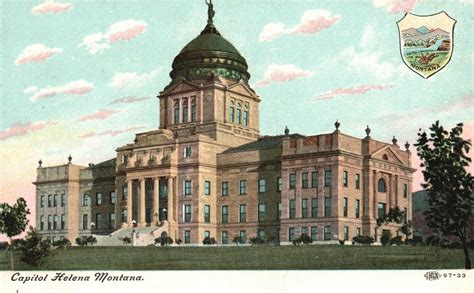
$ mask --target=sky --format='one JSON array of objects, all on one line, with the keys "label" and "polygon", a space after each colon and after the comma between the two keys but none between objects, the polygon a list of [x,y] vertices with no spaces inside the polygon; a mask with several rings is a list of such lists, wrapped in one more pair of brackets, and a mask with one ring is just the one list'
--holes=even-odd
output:
[{"label": "sky", "polygon": [[[305,0],[240,1],[214,0],[215,25],[223,36],[235,45],[247,61],[251,75],[250,84],[260,96],[260,126],[262,135],[281,135],[287,125],[291,133],[307,135],[332,132],[336,119],[341,123],[340,131],[363,139],[365,126],[370,125],[372,138],[389,142],[394,135],[401,146],[407,141],[411,144],[413,167],[419,169],[414,175],[413,191],[420,190],[421,173],[413,146],[420,128],[426,130],[436,119],[449,129],[459,122],[465,123],[463,137],[474,140],[474,27],[473,22],[474,0],[430,1],[361,0],[327,1]],[[71,153],[73,163],[85,165],[113,158],[117,147],[134,141],[134,133],[157,129],[159,125],[159,104],[156,96],[170,81],[169,74],[173,59],[185,45],[200,33],[207,21],[207,7],[203,0],[44,1],[6,1],[1,1],[1,77],[0,156],[2,163],[0,171],[0,202],[13,203],[20,195],[26,198],[31,209],[34,205],[36,168],[40,158],[45,166],[64,164]],[[421,78],[404,64],[400,55],[397,22],[408,12],[419,15],[435,14],[443,10],[456,20],[453,55],[446,67],[428,79]]]}]

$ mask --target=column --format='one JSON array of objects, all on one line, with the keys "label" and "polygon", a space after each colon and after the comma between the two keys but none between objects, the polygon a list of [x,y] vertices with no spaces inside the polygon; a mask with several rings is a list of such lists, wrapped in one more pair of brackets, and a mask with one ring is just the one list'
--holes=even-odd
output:
[{"label": "column", "polygon": [[[151,222],[155,222],[156,220],[156,224],[157,224],[159,220],[159,178],[157,177],[152,179],[154,184],[153,187],[152,206],[152,213],[153,221]],[[158,216],[155,216],[156,213]]]},{"label": "column", "polygon": [[394,188],[395,196],[395,206],[399,206],[399,198],[398,200],[399,192],[399,176],[397,175],[395,175],[395,190]]},{"label": "column", "polygon": [[133,185],[133,181],[130,179],[128,179],[127,182],[127,222],[129,227],[132,227],[132,210],[133,192],[133,188],[132,190]]},{"label": "column", "polygon": [[173,180],[171,176],[166,176],[168,188],[167,193],[167,199],[168,203],[167,204],[168,208],[167,215],[167,219],[170,223],[171,220],[174,220],[174,208],[173,203],[174,195]]},{"label": "column", "polygon": [[374,170],[373,173],[373,217],[376,219],[378,217],[377,212],[377,176],[377,171]]},{"label": "column", "polygon": [[140,178],[139,180],[140,184],[139,190],[140,194],[139,203],[139,220],[138,222],[140,227],[144,227],[145,225],[145,180],[144,178]]},{"label": "column", "polygon": [[389,174],[388,191],[388,201],[387,199],[388,207],[388,211],[391,208],[393,208],[393,185],[392,174]]}]

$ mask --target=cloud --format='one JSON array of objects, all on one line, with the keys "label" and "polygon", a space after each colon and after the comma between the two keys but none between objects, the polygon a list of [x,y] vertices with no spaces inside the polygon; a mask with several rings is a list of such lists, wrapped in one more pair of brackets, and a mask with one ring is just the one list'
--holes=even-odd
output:
[{"label": "cloud", "polygon": [[295,64],[286,64],[284,65],[270,65],[266,71],[264,75],[264,79],[256,84],[261,87],[267,86],[270,82],[286,82],[294,80],[299,78],[303,78],[313,76],[314,72],[309,71],[298,68]]},{"label": "cloud", "polygon": [[32,96],[29,98],[33,101],[36,101],[42,99],[50,98],[59,94],[79,95],[83,95],[87,94],[93,90],[93,84],[84,80],[76,80],[78,81],[73,81],[66,84],[62,86],[52,87],[48,86],[39,90]]},{"label": "cloud", "polygon": [[143,86],[153,81],[153,80],[159,73],[161,69],[157,69],[147,73],[140,74],[136,72],[124,72],[126,73],[119,72],[115,73],[109,85],[116,88],[120,89],[135,88]]},{"label": "cloud", "polygon": [[394,14],[402,12],[404,13],[407,12],[411,12],[416,4],[417,4],[418,0],[373,0],[374,5],[377,7],[387,7],[387,10],[389,14]]},{"label": "cloud", "polygon": [[337,96],[342,95],[361,95],[366,93],[370,91],[378,90],[378,91],[395,87],[395,85],[391,84],[383,84],[379,85],[361,85],[353,87],[336,89],[323,93],[322,93],[316,97],[316,100],[323,100],[332,99]]},{"label": "cloud", "polygon": [[332,15],[331,11],[318,9],[316,10],[308,10],[304,12],[300,20],[300,23],[293,27],[287,28],[286,29],[284,23],[270,23],[265,25],[259,37],[259,41],[270,41],[284,34],[314,34],[319,32],[324,29],[328,28],[338,22],[342,17],[339,15]]},{"label": "cloud", "polygon": [[110,104],[114,104],[123,103],[127,104],[139,102],[145,100],[151,99],[153,97],[144,97],[138,98],[140,97],[127,96],[129,97],[125,97],[117,99],[111,102]]},{"label": "cloud", "polygon": [[63,49],[59,48],[49,48],[44,45],[40,44],[33,44],[28,46],[22,51],[15,61],[15,65],[19,65],[27,63],[38,63],[43,62],[50,58],[52,55],[63,52]]},{"label": "cloud", "polygon": [[450,103],[443,105],[439,105],[437,108],[433,109],[437,112],[453,112],[459,110],[467,111],[469,109],[474,107],[474,92],[470,92],[462,96],[457,100],[451,103]]},{"label": "cloud", "polygon": [[113,137],[118,135],[121,134],[137,130],[144,128],[144,126],[137,126],[135,127],[131,127],[126,129],[118,130],[109,130],[102,132],[97,132],[93,131],[91,132],[85,133],[79,136],[79,138],[88,138],[100,136],[111,136]]},{"label": "cloud", "polygon": [[100,109],[98,112],[91,114],[83,116],[77,120],[81,122],[91,120],[102,120],[106,119],[115,114],[120,112],[122,112],[118,110],[104,109]]},{"label": "cloud", "polygon": [[46,0],[45,2],[33,7],[31,11],[32,11],[32,13],[37,15],[40,14],[54,13],[55,14],[64,12],[69,10],[72,9],[73,5],[69,3],[61,3],[55,2],[52,0]]},{"label": "cloud", "polygon": [[113,23],[105,33],[101,32],[90,34],[84,37],[82,42],[79,47],[85,46],[88,51],[92,54],[101,53],[107,49],[111,48],[111,44],[112,44],[118,41],[129,41],[135,38],[139,35],[144,33],[148,25],[146,22],[129,19]]},{"label": "cloud", "polygon": [[34,86],[31,86],[29,87],[25,89],[24,88],[24,93],[27,94],[32,94],[38,91],[38,87]]},{"label": "cloud", "polygon": [[25,122],[26,123],[18,122],[14,123],[12,126],[4,130],[0,131],[0,141],[1,141],[14,137],[19,136],[23,136],[31,132],[34,132],[45,128],[45,127],[57,124],[59,123],[55,121],[49,121],[47,122],[37,122],[39,123]]}]

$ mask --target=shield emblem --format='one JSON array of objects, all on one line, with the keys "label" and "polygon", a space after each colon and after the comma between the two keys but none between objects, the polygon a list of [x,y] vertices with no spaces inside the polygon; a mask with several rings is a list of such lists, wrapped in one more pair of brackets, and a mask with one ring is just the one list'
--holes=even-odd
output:
[{"label": "shield emblem", "polygon": [[454,28],[456,21],[443,11],[432,15],[416,15],[408,13],[397,23],[400,37],[400,50],[403,61],[410,69],[425,78],[428,78],[442,69],[449,63],[453,52],[453,42]]}]

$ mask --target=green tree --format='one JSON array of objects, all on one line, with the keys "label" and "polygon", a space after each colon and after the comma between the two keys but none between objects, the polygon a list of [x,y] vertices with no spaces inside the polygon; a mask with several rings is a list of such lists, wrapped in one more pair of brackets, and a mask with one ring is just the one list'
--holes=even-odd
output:
[{"label": "green tree", "polygon": [[20,197],[12,207],[7,203],[0,203],[0,233],[5,234],[9,237],[10,241],[10,269],[14,271],[13,256],[13,237],[23,232],[27,226],[29,221],[28,222],[27,215],[31,213],[27,207],[26,202],[24,198]]},{"label": "green tree", "polygon": [[421,160],[420,167],[424,167],[423,174],[425,182],[422,186],[428,191],[428,200],[430,207],[425,213],[428,226],[439,231],[445,235],[452,235],[458,237],[461,241],[464,253],[466,269],[471,269],[467,239],[468,225],[472,212],[473,200],[473,177],[466,170],[471,160],[467,155],[470,149],[471,141],[462,139],[463,124],[459,123],[449,131],[445,130],[437,121],[431,126],[429,135],[424,131],[419,131],[416,145],[417,149],[417,153]]},{"label": "green tree", "polygon": [[28,231],[24,243],[21,248],[22,253],[21,256],[21,261],[34,266],[39,266],[42,262],[43,257],[48,256],[51,250],[51,245],[50,241],[42,238],[33,227],[30,226],[30,231]]}]

